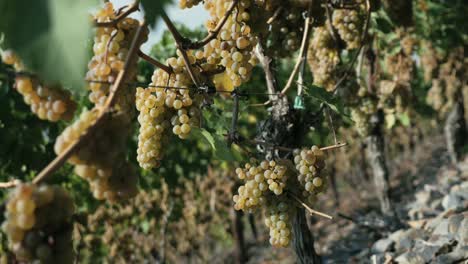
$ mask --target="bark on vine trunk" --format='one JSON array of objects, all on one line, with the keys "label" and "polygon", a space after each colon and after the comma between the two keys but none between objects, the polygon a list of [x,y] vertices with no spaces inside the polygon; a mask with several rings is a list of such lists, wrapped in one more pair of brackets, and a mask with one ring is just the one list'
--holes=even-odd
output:
[{"label": "bark on vine trunk", "polygon": [[457,163],[461,156],[465,146],[468,142],[467,138],[468,136],[465,118],[464,107],[462,98],[460,95],[460,99],[456,101],[451,111],[448,115],[446,119],[444,130],[447,147],[450,158],[453,164]]},{"label": "bark on vine trunk", "polygon": [[322,263],[321,259],[314,249],[314,238],[307,225],[307,222],[305,214],[305,210],[301,208],[302,209],[297,209],[294,217],[293,228],[293,247],[296,253],[297,258],[297,262],[301,264],[317,264]]},{"label": "bark on vine trunk", "polygon": [[232,224],[236,245],[235,249],[236,259],[236,263],[241,264],[246,263],[248,259],[247,253],[246,252],[246,248],[244,236],[244,227],[242,221],[242,217],[243,213],[239,211],[235,210],[233,210],[232,215]]},{"label": "bark on vine trunk", "polygon": [[370,133],[366,139],[366,159],[372,171],[376,194],[379,200],[381,211],[383,215],[393,217],[395,216],[394,210],[390,199],[390,195],[389,174],[384,153],[384,137],[382,133],[382,126],[384,122],[383,111],[379,111],[373,115],[370,120],[370,124],[372,128]]}]

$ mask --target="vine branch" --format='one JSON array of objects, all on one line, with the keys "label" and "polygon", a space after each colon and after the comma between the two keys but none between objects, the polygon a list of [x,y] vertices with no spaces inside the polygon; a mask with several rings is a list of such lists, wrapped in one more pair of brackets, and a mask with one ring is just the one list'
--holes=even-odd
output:
[{"label": "vine branch", "polygon": [[184,47],[184,42],[187,42],[186,41],[181,35],[173,23],[168,16],[164,10],[161,15],[163,19],[169,30],[173,36],[177,47],[181,53],[186,69],[196,87],[200,87],[200,83],[197,77],[194,73],[189,60],[188,56]]},{"label": "vine branch", "polygon": [[171,67],[164,64],[158,61],[150,56],[146,54],[140,50],[138,50],[138,56],[141,58],[154,66],[163,70],[167,73],[169,74],[173,73],[173,71]]},{"label": "vine branch", "polygon": [[99,115],[95,122],[72,144],[61,154],[58,156],[43,169],[32,181],[35,184],[39,184],[48,178],[68,160],[71,156],[74,153],[93,136],[100,126],[112,113],[111,108],[114,104],[116,99],[116,94],[124,84],[124,81],[128,75],[129,69],[136,57],[139,42],[144,24],[141,23],[138,27],[127,56],[124,67],[119,73],[111,89],[105,105],[101,108],[98,107]]},{"label": "vine branch", "polygon": [[327,214],[313,209],[300,199],[297,196],[290,192],[286,193],[291,197],[297,202],[305,208],[310,214],[314,214],[327,218],[331,220],[333,219],[333,217]]},{"label": "vine branch", "polygon": [[292,85],[295,77],[299,71],[301,67],[301,64],[305,61],[306,57],[306,50],[308,47],[310,31],[311,31],[312,18],[311,14],[312,12],[313,0],[309,1],[308,13],[307,11],[307,16],[304,23],[304,30],[301,45],[299,54],[297,58],[295,66],[285,86],[281,92],[282,95],[284,95]]},{"label": "vine branch", "polygon": [[118,14],[116,18],[111,21],[106,22],[102,22],[94,21],[94,26],[99,27],[115,27],[121,20],[125,18],[132,13],[139,10],[139,0],[135,0],[128,8],[128,9],[123,12]]}]

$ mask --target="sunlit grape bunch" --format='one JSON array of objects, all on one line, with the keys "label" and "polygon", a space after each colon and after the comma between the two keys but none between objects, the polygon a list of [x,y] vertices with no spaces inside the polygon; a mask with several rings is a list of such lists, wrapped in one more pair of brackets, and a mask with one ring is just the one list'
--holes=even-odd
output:
[{"label": "sunlit grape bunch", "polygon": [[[135,195],[137,190],[138,176],[136,172],[129,163],[125,160],[125,151],[126,141],[130,132],[130,121],[126,115],[114,115],[113,118],[107,119],[100,124],[100,128],[93,136],[93,138],[87,139],[85,147],[80,148],[78,152],[70,157],[68,162],[75,165],[75,173],[86,180],[90,183],[91,190],[95,198],[100,200],[105,199],[112,201],[129,198]],[[95,109],[91,111],[84,111],[74,123],[65,129],[57,139],[54,148],[57,155],[63,153],[68,147],[76,142],[80,137],[98,118],[99,112]]]},{"label": "sunlit grape bunch", "polygon": [[233,199],[235,203],[234,209],[241,210],[248,212],[252,212],[260,206],[264,205],[267,199],[265,196],[271,194],[278,196],[283,194],[288,178],[287,170],[286,166],[281,165],[274,161],[263,161],[257,166],[247,163],[244,168],[237,168],[236,171],[237,177],[246,183],[238,188],[238,194],[234,195]]},{"label": "sunlit grape bunch", "polygon": [[[71,94],[57,85],[44,85],[40,83],[38,79],[24,75],[18,75],[15,80],[15,85],[16,89],[23,97],[24,102],[31,107],[31,111],[39,117],[40,119],[55,122],[59,120],[69,120],[71,119],[76,108],[76,104],[71,98]],[[16,71],[20,72],[26,70],[23,64],[19,59],[17,55],[11,50],[7,50],[2,53],[2,60],[5,64],[12,65]]]},{"label": "sunlit grape bunch", "polygon": [[[93,49],[94,55],[88,64],[88,70],[86,77],[89,83],[88,88],[91,92],[89,96],[90,101],[99,106],[103,106],[109,93],[111,85],[115,80],[119,71],[123,69],[129,50],[132,41],[139,23],[136,19],[126,17],[119,22],[115,27],[98,27],[95,32]],[[95,16],[96,21],[101,22],[109,22],[116,18],[116,13],[111,2],[107,2],[102,9],[99,10]],[[133,109],[132,105],[134,93],[128,91],[128,89],[121,89],[127,92],[122,93],[123,98],[118,98],[117,105],[127,110]],[[130,72],[128,79],[129,81],[134,80],[136,73],[136,60],[133,66],[129,68]],[[141,44],[147,40],[148,30],[146,27],[145,30],[144,38],[139,40]],[[125,99],[126,96],[131,98]]]},{"label": "sunlit grape bunch", "polygon": [[38,186],[31,184],[19,184],[10,194],[6,206],[5,220],[2,225],[2,230],[7,234],[8,240],[8,247],[14,253],[17,260],[21,262],[34,263],[73,263],[74,257],[72,238],[72,224],[71,219],[74,212],[74,204],[67,192],[62,187],[56,186],[42,185]]},{"label": "sunlit grape bunch", "polygon": [[269,202],[265,211],[265,224],[269,229],[269,233],[270,237],[269,241],[272,246],[277,247],[285,247],[289,246],[291,240],[292,234],[291,216],[293,215],[293,211],[295,208],[293,205],[289,204],[287,199],[276,199],[275,201]]},{"label": "sunlit grape bunch", "polygon": [[337,76],[337,68],[340,61],[339,55],[339,51],[336,47],[336,45],[328,29],[324,26],[315,28],[313,36],[310,42],[308,54],[308,62],[312,72],[313,73],[314,83],[324,88],[328,91],[332,91],[335,89]]},{"label": "sunlit grape bunch", "polygon": [[192,7],[197,5],[201,2],[203,1],[201,0],[180,0],[179,2],[179,6],[181,9],[192,8]]},{"label": "sunlit grape bunch", "polygon": [[294,157],[294,163],[299,173],[297,177],[298,181],[301,185],[302,189],[302,195],[306,200],[307,202],[312,203],[314,202],[317,194],[323,192],[326,187],[326,175],[324,175],[325,163],[325,157],[324,153],[321,149],[316,146],[312,146],[311,148],[297,149],[293,151]]},{"label": "sunlit grape bunch", "polygon": [[[145,169],[150,169],[155,167],[159,167],[163,154],[162,149],[162,142],[168,135],[168,130],[181,139],[186,139],[190,134],[193,127],[199,125],[200,112],[198,106],[193,102],[199,102],[194,95],[193,83],[187,71],[180,51],[178,51],[178,58],[174,57],[167,59],[167,63],[171,68],[174,73],[170,74],[158,68],[153,74],[151,83],[148,88],[137,88],[136,97],[136,106],[139,113],[138,120],[140,127],[140,131],[138,140],[137,159],[141,167]],[[189,50],[188,55],[190,63],[194,64],[196,59]]]},{"label": "sunlit grape bunch", "polygon": [[364,0],[356,0],[357,8],[353,9],[337,9],[333,11],[332,18],[332,25],[336,28],[341,39],[346,43],[347,49],[355,49],[359,47],[361,43],[362,34],[364,29],[364,24],[366,15],[365,12],[366,9]]},{"label": "sunlit grape bunch", "polygon": [[[219,75],[226,75],[227,78],[223,78],[221,82],[215,75],[215,85],[217,89],[231,90],[236,87],[249,80],[253,68],[257,63],[257,59],[254,54],[254,48],[257,43],[257,38],[252,33],[249,24],[251,17],[249,10],[251,4],[251,0],[241,0],[236,6],[217,36],[217,38],[212,40],[209,44],[204,46],[203,50],[199,50],[195,54],[196,59],[205,59],[207,64],[224,66],[226,70]],[[207,31],[212,31],[226,13],[233,0],[222,1],[206,0],[205,7],[208,11],[211,17],[206,24]]]}]

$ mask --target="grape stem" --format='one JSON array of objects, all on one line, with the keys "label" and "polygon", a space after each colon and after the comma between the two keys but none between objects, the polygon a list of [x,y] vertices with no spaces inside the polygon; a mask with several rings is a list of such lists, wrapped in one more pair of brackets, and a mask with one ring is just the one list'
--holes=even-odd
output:
[{"label": "grape stem", "polygon": [[181,54],[187,71],[196,87],[200,87],[200,83],[197,77],[194,73],[189,60],[188,56],[184,47],[184,42],[186,42],[186,39],[184,39],[176,28],[175,26],[168,16],[164,10],[161,15],[164,21],[172,35],[176,43],[176,46],[179,50]]},{"label": "grape stem", "polygon": [[312,18],[311,16],[312,12],[313,0],[311,0],[309,3],[308,9],[307,16],[304,23],[304,29],[303,34],[302,41],[299,54],[297,58],[295,66],[285,86],[281,92],[281,95],[284,95],[289,89],[292,85],[295,77],[299,71],[301,67],[301,65],[306,59],[306,51],[308,47],[310,31],[311,31]]},{"label": "grape stem", "polygon": [[186,44],[185,48],[190,49],[197,49],[201,48],[206,45],[212,40],[216,38],[219,33],[236,6],[238,4],[239,0],[233,0],[231,4],[224,15],[219,21],[217,25],[214,30],[210,31],[208,35],[203,39],[199,41],[191,43]]},{"label": "grape stem", "polygon": [[14,187],[21,183],[21,181],[17,179],[12,180],[7,182],[1,182],[0,185],[0,189],[9,188]]},{"label": "grape stem", "polygon": [[283,9],[283,7],[281,6],[277,8],[272,16],[267,20],[267,24],[272,24],[277,18],[280,14]]},{"label": "grape stem", "polygon": [[301,205],[311,214],[313,214],[321,216],[325,218],[327,218],[331,220],[333,219],[333,217],[325,213],[315,210],[310,207],[304,202],[291,192],[287,192],[287,195],[294,199],[297,202]]},{"label": "grape stem", "polygon": [[140,23],[138,27],[130,48],[123,68],[119,73],[112,87],[111,87],[109,95],[104,106],[96,109],[99,113],[99,115],[95,122],[72,144],[61,154],[58,156],[43,169],[32,181],[34,184],[38,184],[44,181],[49,177],[67,161],[73,153],[74,153],[92,137],[104,122],[106,119],[111,117],[112,113],[112,107],[114,104],[117,97],[115,95],[124,85],[124,81],[129,73],[129,68],[137,58],[138,44],[143,33],[144,23]]},{"label": "grape stem", "polygon": [[118,14],[116,18],[111,21],[105,22],[100,22],[94,21],[94,25],[97,27],[115,27],[121,20],[125,18],[132,13],[139,10],[139,0],[135,0],[128,8],[128,9],[123,12]]},{"label": "grape stem", "polygon": [[149,63],[156,67],[161,69],[167,73],[169,74],[173,73],[173,71],[171,67],[164,64],[158,61],[150,56],[146,54],[140,50],[138,50],[138,56]]}]

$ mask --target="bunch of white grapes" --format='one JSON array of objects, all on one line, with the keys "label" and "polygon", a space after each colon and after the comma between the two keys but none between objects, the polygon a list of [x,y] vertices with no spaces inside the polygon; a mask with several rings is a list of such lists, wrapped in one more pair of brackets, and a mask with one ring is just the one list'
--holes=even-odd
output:
[{"label": "bunch of white grapes", "polygon": [[285,166],[278,164],[274,161],[263,161],[257,166],[247,163],[244,168],[237,168],[236,171],[237,177],[246,183],[238,188],[238,194],[234,195],[233,199],[235,203],[235,210],[242,210],[248,212],[252,212],[257,208],[265,204],[267,195],[272,194],[277,196],[282,195],[288,179],[287,170]]},{"label": "bunch of white grapes", "polygon": [[[150,169],[159,166],[163,155],[162,148],[162,142],[168,135],[169,128],[172,126],[172,132],[181,139],[186,139],[190,134],[193,127],[199,125],[200,112],[192,97],[195,92],[194,90],[193,83],[187,70],[181,53],[178,51],[178,57],[168,58],[167,63],[174,72],[170,74],[160,69],[155,70],[152,77],[152,81],[148,88],[137,88],[136,95],[136,106],[139,113],[138,120],[140,127],[140,131],[138,139],[137,159],[141,167],[145,169]],[[188,55],[189,61],[192,66],[196,63],[196,59],[189,50]]]},{"label": "bunch of white grapes", "polygon": [[[225,66],[225,72],[219,74],[214,80],[215,84],[218,89],[231,89],[239,86],[250,79],[251,74],[253,67],[258,63],[254,53],[254,48],[257,43],[257,37],[251,32],[251,28],[248,23],[251,18],[249,11],[252,0],[240,0],[230,15],[216,38],[195,53],[195,57],[200,60],[205,59],[207,64]],[[211,31],[216,27],[231,5],[233,0],[220,1],[212,0],[205,0],[205,7],[212,18],[206,24],[207,31]],[[227,78],[219,78],[225,76]]]},{"label": "bunch of white grapes", "polygon": [[181,9],[192,8],[192,7],[197,5],[201,2],[203,1],[201,0],[180,0],[179,2],[179,6]]},{"label": "bunch of white grapes", "polygon": [[316,146],[312,146],[311,148],[297,149],[293,151],[294,157],[294,162],[299,173],[297,178],[302,188],[302,196],[310,203],[314,203],[315,199],[318,194],[323,192],[326,188],[326,175],[324,175],[325,163],[325,157],[324,153],[320,148]]},{"label": "bunch of white grapes", "polygon": [[[50,85],[47,86],[42,84],[35,78],[24,75],[18,75],[15,80],[15,85],[16,89],[23,97],[25,103],[30,106],[32,112],[37,115],[40,119],[55,122],[59,120],[69,120],[71,119],[76,108],[75,102],[71,98],[71,94],[57,85],[54,86]],[[17,55],[11,50],[7,50],[2,53],[2,60],[5,64],[13,66],[16,71],[20,72],[26,70],[23,64],[19,59]]]},{"label": "bunch of white grapes", "polygon": [[346,43],[347,49],[356,49],[361,45],[362,37],[366,15],[365,11],[366,9],[364,0],[356,0],[357,8],[353,9],[337,9],[333,11],[332,18],[332,25],[336,28],[341,39]]},{"label": "bunch of white grapes", "polygon": [[9,243],[8,244],[9,249],[14,253],[17,260],[29,263],[73,263],[74,257],[72,241],[72,216],[74,212],[74,204],[67,192],[61,187],[57,186],[26,184],[19,184],[10,194],[6,206],[5,220],[2,225],[2,229],[7,235]]},{"label": "bunch of white grapes", "polygon": [[[137,190],[138,177],[135,171],[125,158],[125,153],[126,141],[130,132],[130,121],[126,115],[114,115],[113,117],[103,121],[95,134],[85,142],[81,148],[73,155],[69,158],[68,162],[75,165],[75,173],[90,182],[91,190],[95,198],[100,200],[105,199],[112,201],[129,198],[135,195]],[[81,137],[89,127],[93,125],[99,116],[99,111],[95,109],[91,111],[84,111],[76,121],[71,125],[67,127],[57,139],[54,148],[57,155],[61,154],[65,151]]]},{"label": "bunch of white grapes", "polygon": [[314,83],[324,88],[328,91],[332,91],[335,89],[337,76],[337,69],[340,61],[339,52],[329,30],[324,26],[315,28],[309,47],[308,55],[308,62],[312,72],[313,73]]},{"label": "bunch of white grapes", "polygon": [[278,199],[269,203],[265,211],[265,225],[270,229],[269,233],[270,237],[269,241],[272,246],[277,247],[285,247],[289,246],[292,236],[292,230],[291,219],[294,214],[295,207],[288,203],[288,199]]},{"label": "bunch of white grapes", "polygon": [[[115,80],[119,71],[123,69],[129,50],[132,41],[135,35],[139,22],[135,19],[127,17],[123,19],[113,27],[98,27],[95,31],[94,43],[93,48],[94,55],[88,64],[88,71],[85,78],[89,81],[88,89],[90,90],[89,98],[91,102],[98,106],[103,106],[105,103],[109,94],[111,85]],[[95,16],[96,21],[101,22],[109,22],[116,18],[116,13],[111,2],[107,2],[102,9],[99,10]],[[130,92],[130,88],[124,87],[123,91],[118,97],[118,101],[117,105],[127,111],[133,109],[132,105],[134,102],[134,93]],[[131,82],[135,80],[137,67],[135,60],[133,65],[129,68],[130,73],[127,81]],[[147,40],[148,30],[146,27],[144,38],[139,40],[141,44]]]}]

